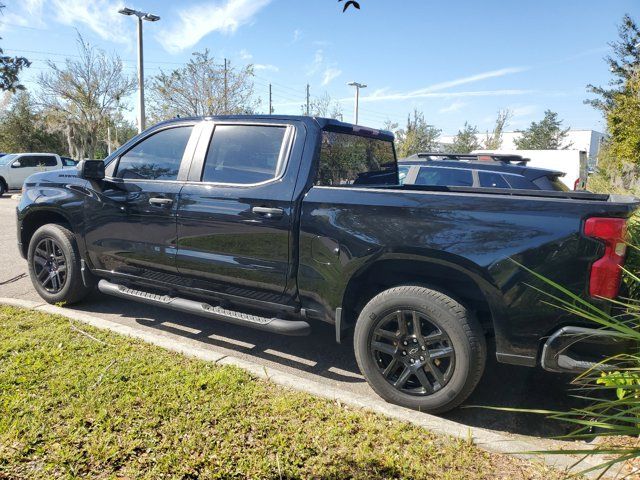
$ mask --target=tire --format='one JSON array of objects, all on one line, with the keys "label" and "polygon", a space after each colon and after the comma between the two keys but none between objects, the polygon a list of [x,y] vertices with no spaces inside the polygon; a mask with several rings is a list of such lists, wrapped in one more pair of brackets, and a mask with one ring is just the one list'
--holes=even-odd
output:
[{"label": "tire", "polygon": [[84,299],[94,289],[84,285],[82,278],[80,258],[76,241],[72,232],[63,226],[55,224],[49,224],[41,227],[33,234],[28,249],[28,261],[29,275],[38,294],[47,302],[53,304],[59,303],[74,304]]},{"label": "tire", "polygon": [[400,286],[383,291],[366,304],[357,321],[354,336],[355,355],[359,368],[372,389],[386,401],[406,407],[430,413],[442,413],[453,409],[465,400],[474,390],[482,375],[486,360],[486,342],[481,326],[471,313],[463,305],[440,291],[420,286]]},{"label": "tire", "polygon": [[5,179],[0,178],[0,197],[2,197],[7,190],[4,180]]}]

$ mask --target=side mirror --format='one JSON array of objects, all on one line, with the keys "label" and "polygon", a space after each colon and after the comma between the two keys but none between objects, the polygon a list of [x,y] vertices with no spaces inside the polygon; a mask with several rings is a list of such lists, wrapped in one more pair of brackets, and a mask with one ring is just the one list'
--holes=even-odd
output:
[{"label": "side mirror", "polygon": [[78,163],[77,168],[79,172],[79,176],[84,179],[89,180],[103,180],[105,177],[105,163],[101,160],[83,160]]},{"label": "side mirror", "polygon": [[20,168],[21,166],[21,165],[20,161],[16,161],[10,166],[13,168]]}]

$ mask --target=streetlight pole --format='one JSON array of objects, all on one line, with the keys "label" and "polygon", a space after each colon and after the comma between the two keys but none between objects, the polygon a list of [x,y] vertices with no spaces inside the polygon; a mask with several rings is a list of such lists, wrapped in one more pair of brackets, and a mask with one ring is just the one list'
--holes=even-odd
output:
[{"label": "streetlight pole", "polygon": [[356,88],[355,93],[354,119],[354,124],[358,124],[359,102],[359,92],[361,88],[366,88],[367,86],[366,84],[362,84],[354,81],[352,82],[347,83],[348,86],[352,86]]},{"label": "streetlight pole", "polygon": [[137,55],[138,59],[138,81],[139,85],[138,100],[138,133],[141,133],[145,128],[145,116],[144,93],[144,76],[143,53],[143,30],[142,21],[144,20],[154,22],[160,20],[159,16],[147,12],[143,12],[125,7],[118,11],[121,14],[129,16],[134,15],[137,17],[137,25],[138,47]]}]

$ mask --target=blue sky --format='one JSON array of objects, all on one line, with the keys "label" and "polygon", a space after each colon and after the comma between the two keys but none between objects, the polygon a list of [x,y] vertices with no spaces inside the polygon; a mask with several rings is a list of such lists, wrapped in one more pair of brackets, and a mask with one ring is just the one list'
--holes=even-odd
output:
[{"label": "blue sky", "polygon": [[[299,114],[308,82],[313,96],[326,93],[341,102],[346,121],[352,121],[353,89],[345,83],[354,80],[369,85],[361,94],[360,123],[378,128],[387,119],[404,124],[408,112],[415,108],[423,111],[428,122],[453,135],[467,121],[483,131],[490,128],[499,109],[508,108],[513,112],[510,129],[522,128],[542,117],[545,108],[555,110],[571,128],[603,130],[601,115],[584,103],[587,83],[606,84],[610,75],[602,59],[609,51],[607,43],[617,38],[617,25],[625,12],[640,20],[640,0],[471,1],[441,2],[422,0],[360,0],[362,10],[343,13],[336,0],[201,0],[163,1],[127,0],[127,6],[161,15],[162,19],[154,24],[145,21],[145,70],[147,76],[181,66],[193,52],[207,48],[218,58],[226,57],[236,64],[256,64],[255,90],[266,112],[269,82],[273,84],[275,112]],[[35,78],[46,69],[46,60],[63,61],[65,56],[76,55],[76,29],[89,42],[109,52],[117,52],[125,63],[127,73],[136,73],[135,21],[116,12],[125,3],[115,0],[3,0],[8,5],[0,19],[1,44],[7,54],[22,54],[33,60],[33,67],[23,76],[29,89],[36,89]]]}]

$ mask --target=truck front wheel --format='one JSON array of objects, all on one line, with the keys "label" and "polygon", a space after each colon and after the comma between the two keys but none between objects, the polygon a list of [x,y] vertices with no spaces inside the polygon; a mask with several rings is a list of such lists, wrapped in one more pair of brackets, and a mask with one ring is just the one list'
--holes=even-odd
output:
[{"label": "truck front wheel", "polygon": [[73,304],[83,300],[93,289],[85,286],[82,279],[80,257],[75,238],[72,232],[63,226],[55,224],[49,224],[38,228],[31,238],[28,249],[28,261],[29,273],[33,284],[38,293],[46,302],[54,304],[59,303]]},{"label": "truck front wheel", "polygon": [[389,402],[429,413],[443,413],[456,407],[468,397],[475,388],[483,373],[486,357],[486,344],[482,329],[472,313],[457,301],[437,290],[420,286],[402,286],[389,289],[379,294],[366,304],[356,323],[354,338],[356,359],[362,373],[375,392]]}]

